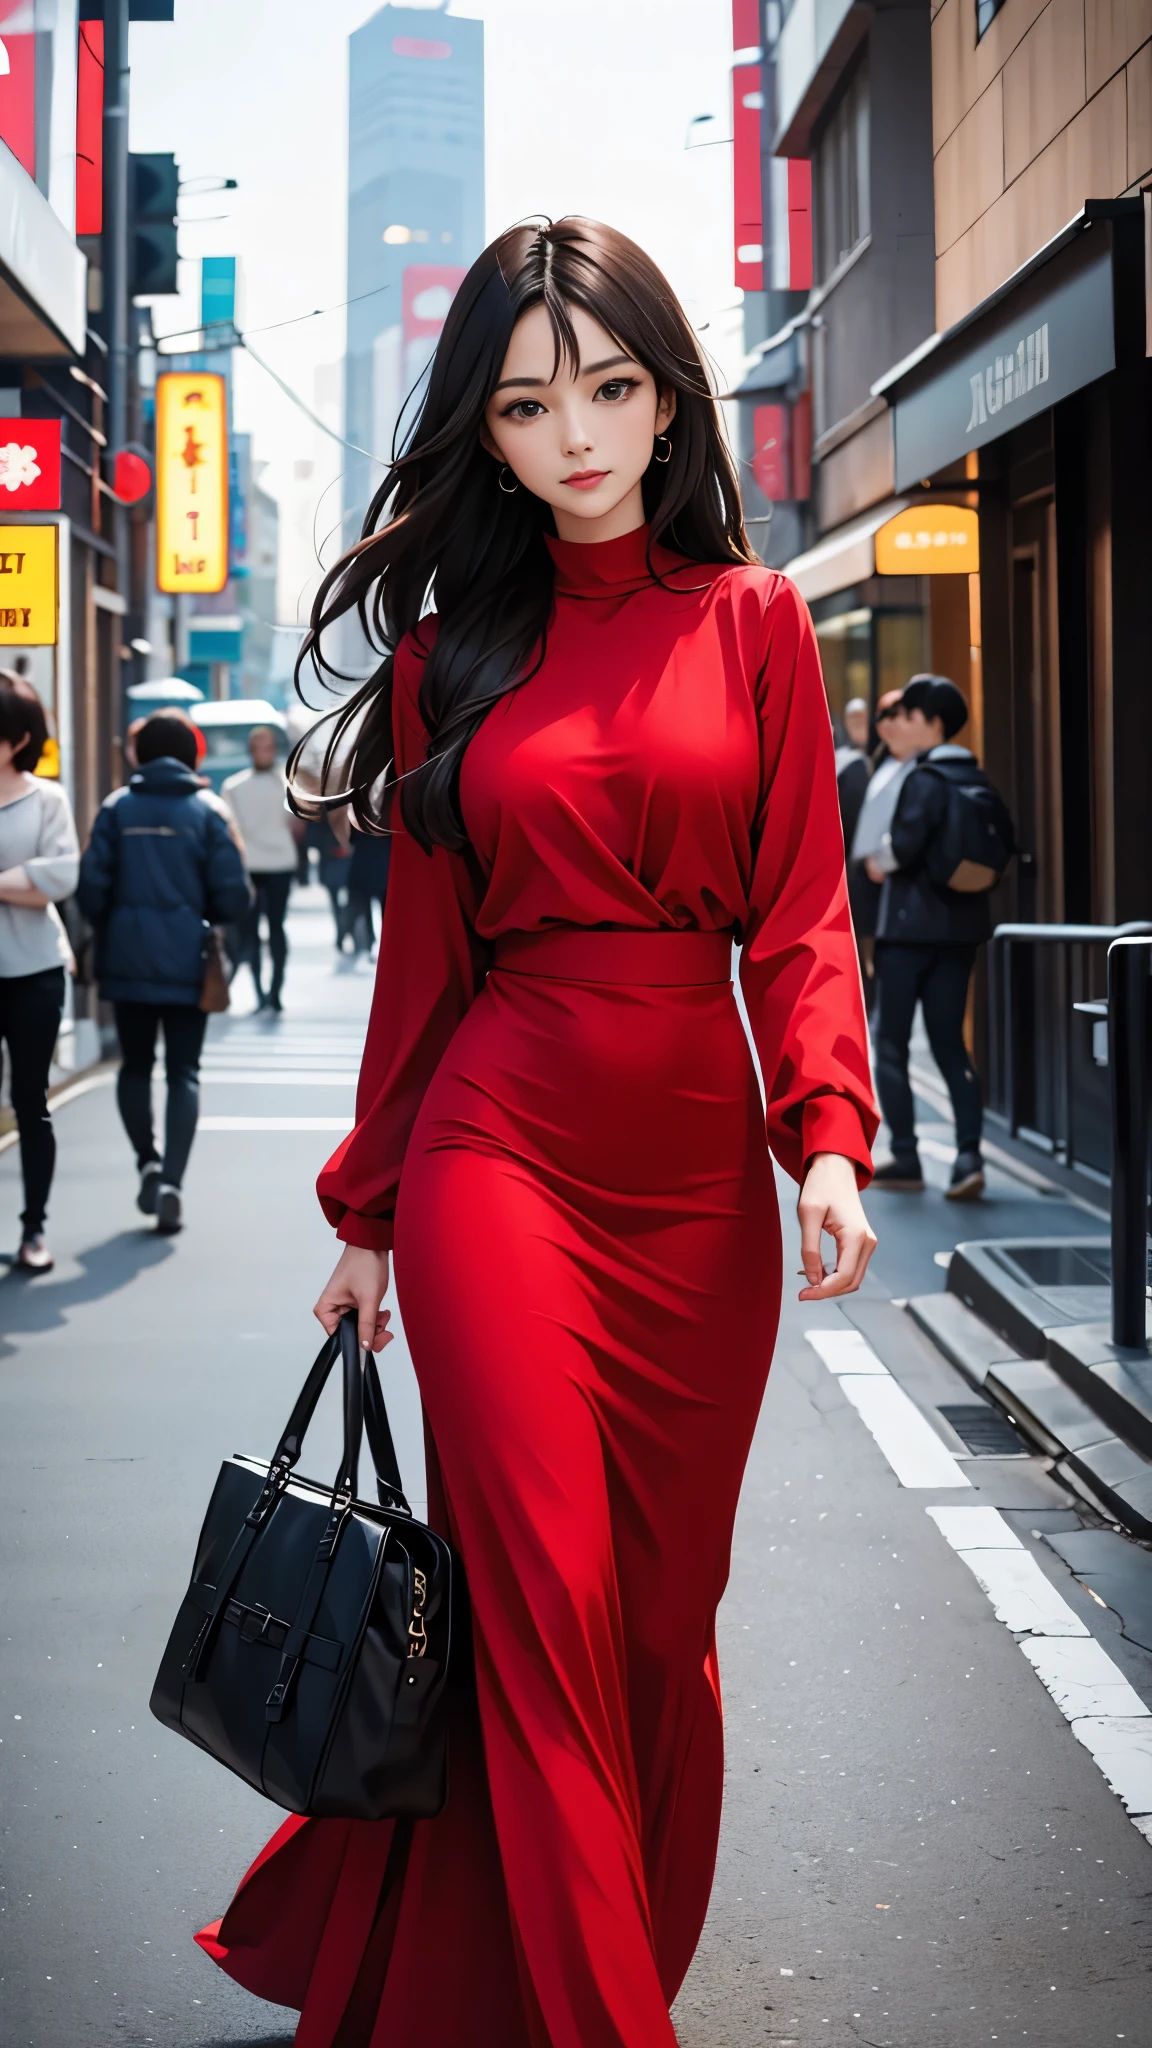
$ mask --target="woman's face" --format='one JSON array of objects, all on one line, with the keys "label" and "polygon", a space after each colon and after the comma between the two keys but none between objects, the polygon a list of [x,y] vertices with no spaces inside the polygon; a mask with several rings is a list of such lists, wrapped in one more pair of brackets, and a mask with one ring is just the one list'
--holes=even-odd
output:
[{"label": "woman's face", "polygon": [[644,523],[641,479],[652,461],[655,437],[666,430],[675,413],[675,393],[659,391],[653,376],[583,310],[572,308],[571,316],[580,352],[576,369],[563,358],[555,370],[555,342],[546,308],[537,305],[520,318],[513,332],[498,385],[487,408],[480,439],[489,453],[512,472],[516,483],[552,507],[560,539],[591,541],[617,538]]}]

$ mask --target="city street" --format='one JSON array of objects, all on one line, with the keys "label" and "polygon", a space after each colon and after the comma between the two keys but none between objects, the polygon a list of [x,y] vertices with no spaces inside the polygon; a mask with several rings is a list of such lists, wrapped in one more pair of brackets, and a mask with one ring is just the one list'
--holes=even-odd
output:
[{"label": "city street", "polygon": [[[746,1480],[720,1634],[729,1755],[725,1822],[709,1924],[675,2014],[684,2048],[773,2043],[955,2048],[993,2041],[1071,2048],[1152,2041],[1148,1905],[1152,1887],[1152,1827],[1134,1825],[1085,1740],[1101,1716],[1115,1715],[1129,1784],[1152,1781],[1152,1598],[1149,1553],[1126,1542],[1139,1602],[1121,1620],[1045,1540],[1102,1523],[1031,1455],[972,1458],[939,1411],[973,1395],[903,1311],[903,1298],[944,1284],[937,1256],[962,1237],[1103,1230],[1105,1225],[995,1168],[980,1210],[945,1205],[947,1128],[936,1100],[924,1099],[930,1189],[923,1198],[869,1197],[881,1244],[865,1291],[846,1306],[799,1309],[789,1280],[781,1341]],[[280,1820],[276,1810],[150,1718],[147,1698],[219,1459],[235,1449],[268,1455],[317,1342],[309,1310],[332,1256],[310,1183],[350,1114],[372,976],[332,952],[327,904],[318,890],[296,898],[283,1020],[250,1017],[246,973],[232,1014],[213,1021],[182,1236],[159,1239],[134,1211],[135,1175],[106,1072],[57,1109],[60,1168],[48,1230],[58,1266],[45,1280],[0,1282],[0,1536],[7,1593],[0,1721],[7,1804],[0,2036],[5,2048],[223,2048],[290,2043],[295,2015],[250,2000],[192,1946],[193,1929],[219,1915],[246,1863]],[[419,1407],[402,1338],[384,1356],[403,1475],[421,1512]],[[330,1402],[305,1452],[304,1470],[327,1479],[337,1460]],[[19,1161],[13,1146],[0,1157],[5,1243],[14,1243]],[[909,1395],[924,1425],[887,1425],[865,1393],[882,1382],[890,1406]],[[783,1182],[790,1275],[797,1236]]]}]

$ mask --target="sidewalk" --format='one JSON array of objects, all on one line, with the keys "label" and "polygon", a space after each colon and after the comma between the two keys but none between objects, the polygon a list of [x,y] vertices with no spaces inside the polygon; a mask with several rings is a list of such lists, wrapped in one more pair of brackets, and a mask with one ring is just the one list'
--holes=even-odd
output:
[{"label": "sidewalk", "polygon": [[[728,1797],[713,1901],[703,1942],[675,2010],[682,2047],[964,2048],[992,2040],[1064,2048],[1147,2042],[1146,1906],[1152,1849],[1111,1788],[1098,1752],[1123,1720],[1136,1759],[1152,1701],[1152,1617],[1116,1612],[1112,1584],[1058,1552],[1094,1523],[1022,1444],[1009,1456],[973,1456],[944,1413],[973,1395],[894,1301],[943,1280],[932,1255],[974,1228],[975,1212],[944,1203],[938,1183],[922,1199],[868,1198],[882,1242],[866,1292],[844,1310],[799,1308],[790,1276],[776,1364],[749,1465],[719,1633],[727,1719]],[[0,2021],[3,2048],[287,2048],[296,2016],[246,1998],[192,1946],[191,1931],[220,1914],[244,1866],[279,1822],[279,1812],[149,1718],[147,1698],[220,1458],[235,1449],[268,1455],[318,1340],[309,1307],[332,1262],[332,1241],[310,1191],[315,1172],[352,1115],[353,1075],[370,999],[370,974],[336,962],[322,898],[294,907],[285,1018],[214,1020],[183,1235],[159,1240],[135,1215],[135,1177],[106,1080],[59,1111],[60,1176],[50,1226],[58,1268],[45,1282],[0,1282],[0,1547],[8,1596],[0,1687],[0,1769],[6,1794],[6,1938]],[[418,1401],[402,1338],[383,1355],[404,1478],[422,1494]],[[1047,1208],[1044,1197],[995,1181],[981,1232]],[[321,1478],[339,1461],[335,1401],[327,1400],[302,1463]],[[19,1205],[14,1152],[0,1156],[0,1205],[10,1231]],[[797,1265],[793,1189],[781,1182],[788,1276]],[[907,1467],[909,1433],[924,1464]]]}]

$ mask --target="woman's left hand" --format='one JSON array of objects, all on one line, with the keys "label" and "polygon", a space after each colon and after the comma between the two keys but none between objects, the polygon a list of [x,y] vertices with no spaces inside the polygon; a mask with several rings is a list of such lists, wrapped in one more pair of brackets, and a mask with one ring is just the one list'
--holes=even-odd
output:
[{"label": "woman's left hand", "polygon": [[[807,1284],[799,1293],[799,1301],[818,1301],[856,1291],[860,1286],[877,1241],[862,1207],[853,1160],[841,1155],[825,1153],[813,1155],[803,1181],[797,1207],[801,1230],[801,1260]],[[821,1233],[825,1230],[834,1239],[838,1253],[835,1269],[826,1274],[821,1253]]]}]

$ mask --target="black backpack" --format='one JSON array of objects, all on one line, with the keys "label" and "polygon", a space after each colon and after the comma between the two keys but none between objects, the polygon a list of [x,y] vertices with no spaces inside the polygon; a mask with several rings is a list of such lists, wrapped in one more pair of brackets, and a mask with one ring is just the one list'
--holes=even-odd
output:
[{"label": "black backpack", "polygon": [[925,866],[934,884],[965,894],[986,892],[996,885],[1017,849],[1012,819],[1000,795],[974,760],[960,781],[930,762],[921,762],[922,769],[935,774],[947,792],[944,822],[932,838],[925,855]]}]

